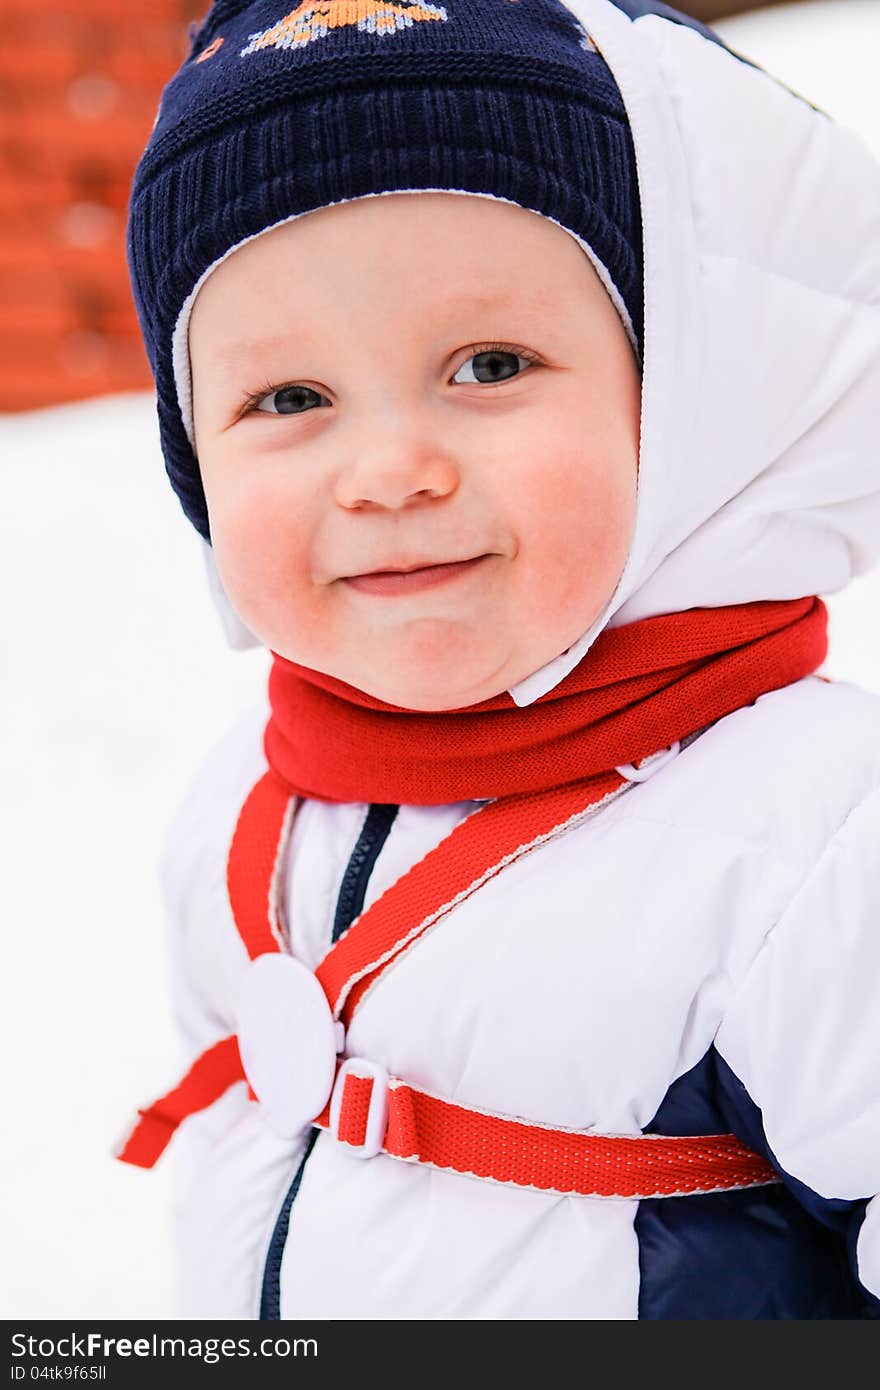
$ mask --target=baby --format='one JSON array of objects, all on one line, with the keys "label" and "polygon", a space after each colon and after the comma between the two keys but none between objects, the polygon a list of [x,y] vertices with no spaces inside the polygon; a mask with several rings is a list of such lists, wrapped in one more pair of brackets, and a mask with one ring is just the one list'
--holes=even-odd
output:
[{"label": "baby", "polygon": [[639,367],[618,314],[586,255],[558,224],[509,203],[437,192],[356,199],[286,222],[240,248],[211,274],[195,301],[189,331],[196,451],[207,499],[215,561],[236,610],[268,649],[398,706],[425,711],[459,709],[500,693],[573,645],[610,599],[626,558],[635,510],[640,400]]},{"label": "baby", "polygon": [[180,1085],[142,1112],[118,1156],[150,1167],[175,1133],[181,1316],[219,1318],[764,1319],[872,1317],[880,1311],[880,1060],[875,1026],[880,955],[880,699],[816,674],[827,653],[825,594],[867,570],[880,555],[880,475],[875,444],[880,385],[880,170],[858,139],[665,5],[632,0],[306,1],[285,14],[270,0],[212,9],[166,94],[133,187],[128,244],[134,292],[153,369],[168,477],[201,537],[227,626],[273,654],[267,703],[232,730],[201,768],[169,834],[161,871],[172,929],[177,1012],[192,1064]]}]

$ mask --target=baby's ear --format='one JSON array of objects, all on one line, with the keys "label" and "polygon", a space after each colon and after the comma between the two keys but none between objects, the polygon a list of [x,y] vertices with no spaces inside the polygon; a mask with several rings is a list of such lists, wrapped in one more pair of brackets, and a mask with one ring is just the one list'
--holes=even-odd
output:
[{"label": "baby's ear", "polygon": [[235,650],[245,650],[260,646],[261,642],[246,625],[233,607],[223,586],[216,564],[212,547],[204,538],[200,537],[203,548],[203,552],[210,594],[220,618],[228,645]]}]

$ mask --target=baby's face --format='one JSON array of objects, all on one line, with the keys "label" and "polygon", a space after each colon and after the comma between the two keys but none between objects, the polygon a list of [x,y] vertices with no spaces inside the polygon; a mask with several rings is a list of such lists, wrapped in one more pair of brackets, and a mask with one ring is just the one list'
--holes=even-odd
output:
[{"label": "baby's face", "polygon": [[264,645],[295,662],[325,672],[385,701],[415,710],[452,709],[485,700],[523,679],[576,641],[605,607],[625,563],[635,516],[641,381],[623,326],[585,253],[560,227],[516,205],[446,193],[384,195],[331,206],[269,231],[238,249],[209,276],[195,301],[189,331],[196,450],[206,493],[216,564],[232,604]]}]

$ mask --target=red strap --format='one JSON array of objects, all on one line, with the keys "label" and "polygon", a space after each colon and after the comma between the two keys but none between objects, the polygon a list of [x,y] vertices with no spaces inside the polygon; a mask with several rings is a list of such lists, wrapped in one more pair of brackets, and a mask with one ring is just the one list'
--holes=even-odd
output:
[{"label": "red strap", "polygon": [[[601,1196],[644,1197],[721,1190],[778,1181],[772,1167],[730,1135],[675,1138],[656,1136],[611,1137],[564,1130],[467,1109],[392,1077],[389,1087],[389,1116],[383,1149],[393,1156],[463,1173],[545,1190]],[[615,772],[548,793],[491,801],[463,821],[366,910],[331,949],[315,972],[334,1012],[348,1023],[357,1005],[385,969],[461,901],[523,854],[570,828],[632,785]],[[227,880],[234,916],[250,957],[284,948],[278,910],[279,874],[296,803],[269,772],[258,781],[244,803],[230,847]],[[223,1040],[198,1058],[180,1086],[146,1110],[117,1157],[147,1167],[153,1165],[184,1115],[204,1108],[244,1075],[235,1037]],[[365,1135],[373,1080],[347,1075],[337,1133],[343,1141],[358,1145]],[[329,1104],[313,1123],[329,1129]]]},{"label": "red strap", "polygon": [[346,933],[331,948],[315,971],[334,1013],[348,1027],[356,1007],[387,966],[452,909],[519,857],[579,823],[585,816],[630,785],[614,771],[586,782],[545,793],[492,801],[460,822],[444,840],[415,864],[350,925]]},{"label": "red strap", "polygon": [[[338,1139],[358,1147],[364,1143],[367,1131],[370,1103],[374,1082],[372,1077],[362,1077],[350,1074],[346,1076],[343,1091],[341,1108],[338,1126]],[[327,1125],[329,1128],[329,1104],[327,1110]],[[388,1141],[387,1132],[384,1143]]]},{"label": "red strap", "polygon": [[[522,854],[569,828],[630,785],[618,773],[609,773],[585,783],[541,794],[488,803],[468,817],[359,916],[327,954],[315,973],[337,1018],[342,1014],[347,1026],[357,1004],[387,966],[457,904]],[[234,918],[250,958],[282,949],[283,939],[279,917],[279,876],[296,803],[270,771],[257,781],[243,804],[232,839],[227,864],[227,885]],[[218,1092],[216,1074],[206,1062],[211,1050],[195,1062],[183,1084],[139,1113],[140,1119],[117,1158],[149,1167],[158,1159],[184,1115],[204,1108],[244,1073],[232,1070]],[[182,1090],[189,1108],[178,1113]],[[173,1123],[167,1121],[168,1112],[177,1116]]]},{"label": "red strap", "polygon": [[[588,1196],[644,1199],[737,1189],[780,1181],[772,1166],[730,1134],[691,1137],[613,1136],[546,1127],[457,1105],[393,1078],[388,1088],[388,1121],[383,1150],[392,1156],[475,1177],[547,1191]],[[370,1077],[346,1075],[336,1137],[354,1146],[363,1144],[374,1080]],[[313,1123],[329,1129],[329,1105]]]},{"label": "red strap", "polygon": [[268,772],[257,781],[243,804],[234,832],[227,860],[227,890],[239,933],[251,959],[263,953],[276,952],[285,948],[279,915],[279,874],[296,803],[273,773]]},{"label": "red strap", "polygon": [[178,1086],[147,1108],[138,1110],[139,1119],[116,1150],[115,1157],[134,1165],[149,1168],[155,1164],[181,1121],[191,1114],[205,1108],[218,1099],[235,1083],[247,1079],[241,1061],[236,1035],[221,1040],[210,1047],[197,1058]]},{"label": "red strap", "polygon": [[[543,793],[490,802],[458,824],[445,839],[405,873],[355,921],[327,953],[315,972],[334,1014],[348,1025],[361,998],[391,961],[481,885],[531,849],[568,830],[612,796],[625,791],[629,784],[614,771],[582,783]],[[254,785],[241,809],[228,856],[227,885],[236,925],[250,957],[284,948],[278,908],[279,890],[278,871],[282,862],[295,803],[270,771]]]},{"label": "red strap", "polygon": [[[237,928],[251,960],[260,954],[282,950],[283,941],[279,912],[279,874],[296,803],[276,777],[269,771],[256,782],[243,803],[234,831],[227,859],[227,888]],[[210,1105],[237,1081],[247,1080],[240,1057],[236,1035],[218,1041],[196,1059],[178,1086],[143,1109],[114,1155],[122,1161],[148,1168],[155,1165],[182,1120]],[[249,1085],[249,1097],[256,1099]]]}]

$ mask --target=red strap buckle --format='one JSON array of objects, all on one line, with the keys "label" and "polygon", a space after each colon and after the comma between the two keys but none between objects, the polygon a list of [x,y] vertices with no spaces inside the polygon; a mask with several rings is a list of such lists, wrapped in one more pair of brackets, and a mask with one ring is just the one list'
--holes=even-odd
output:
[{"label": "red strap buckle", "polygon": [[362,1157],[371,1157],[382,1149],[388,1121],[389,1076],[386,1070],[378,1064],[360,1057],[349,1057],[344,1061],[337,1074],[330,1101],[330,1131],[337,1140],[349,1146]]}]

